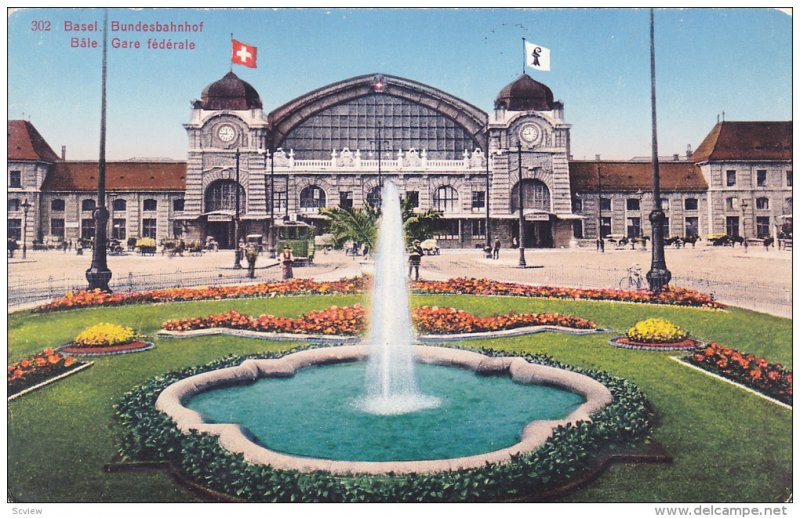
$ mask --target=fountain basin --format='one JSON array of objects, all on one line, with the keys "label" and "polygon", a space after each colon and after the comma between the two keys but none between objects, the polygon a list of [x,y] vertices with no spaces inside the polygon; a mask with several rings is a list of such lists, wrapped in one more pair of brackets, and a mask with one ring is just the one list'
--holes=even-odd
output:
[{"label": "fountain basin", "polygon": [[219,436],[221,446],[233,452],[242,454],[247,461],[271,466],[278,469],[297,470],[302,472],[327,471],[336,474],[363,474],[376,475],[433,472],[482,467],[487,463],[497,463],[511,460],[512,456],[530,452],[542,445],[557,426],[589,419],[590,414],[612,402],[612,395],[605,386],[590,377],[570,371],[530,363],[521,358],[490,357],[471,351],[440,347],[418,346],[414,351],[417,362],[459,367],[483,374],[506,374],[517,383],[548,385],[580,394],[586,400],[562,419],[533,421],[524,426],[518,442],[510,446],[485,453],[445,459],[377,462],[336,460],[296,456],[271,450],[250,440],[245,430],[237,424],[220,424],[204,422],[202,415],[182,404],[198,394],[227,385],[252,382],[265,377],[290,377],[304,367],[365,360],[367,356],[367,348],[363,346],[340,346],[305,350],[276,359],[260,360],[246,360],[237,366],[199,374],[179,381],[167,387],[158,397],[155,407],[171,417],[183,433],[195,430]]}]

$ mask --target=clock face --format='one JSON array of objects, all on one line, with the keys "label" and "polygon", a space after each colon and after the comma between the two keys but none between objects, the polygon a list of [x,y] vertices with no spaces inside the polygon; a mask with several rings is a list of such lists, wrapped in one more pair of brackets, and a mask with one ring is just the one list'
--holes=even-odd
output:
[{"label": "clock face", "polygon": [[533,143],[538,141],[541,133],[539,127],[534,124],[530,124],[523,126],[519,134],[523,140],[529,143]]},{"label": "clock face", "polygon": [[236,130],[231,126],[226,124],[221,126],[218,130],[218,136],[220,140],[227,143],[232,141],[236,136]]}]

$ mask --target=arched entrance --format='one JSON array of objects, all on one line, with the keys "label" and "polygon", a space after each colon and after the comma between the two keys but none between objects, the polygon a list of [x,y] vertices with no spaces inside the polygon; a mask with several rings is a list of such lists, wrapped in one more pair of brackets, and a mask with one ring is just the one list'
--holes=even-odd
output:
[{"label": "arched entrance", "polygon": [[238,186],[239,215],[246,213],[246,194],[244,188],[233,180],[215,180],[207,187],[204,197],[204,212],[206,216],[206,236],[214,239],[220,248],[230,249],[235,247],[235,232],[234,219],[236,214],[237,196],[237,188]]},{"label": "arched entrance", "polygon": [[[522,183],[523,209],[525,213],[524,232],[524,241],[523,246],[527,248],[550,248],[554,246],[551,211],[551,197],[549,189],[545,183],[537,179],[524,179]],[[510,205],[512,213],[519,211],[519,182],[511,190]],[[512,227],[512,237],[519,241],[519,225],[515,223]]]}]

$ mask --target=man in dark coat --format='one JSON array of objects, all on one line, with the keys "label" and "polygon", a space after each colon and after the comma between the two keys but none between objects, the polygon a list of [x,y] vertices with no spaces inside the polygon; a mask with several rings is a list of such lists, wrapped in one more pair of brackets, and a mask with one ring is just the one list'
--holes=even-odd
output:
[{"label": "man in dark coat", "polygon": [[422,248],[419,240],[415,240],[412,246],[409,251],[409,279],[412,274],[412,269],[415,273],[415,280],[419,280],[419,269],[423,252]]}]

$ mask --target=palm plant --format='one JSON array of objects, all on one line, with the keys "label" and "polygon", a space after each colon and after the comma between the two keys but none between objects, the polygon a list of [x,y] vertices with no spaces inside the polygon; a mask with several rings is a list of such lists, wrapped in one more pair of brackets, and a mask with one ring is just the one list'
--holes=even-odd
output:
[{"label": "palm plant", "polygon": [[378,212],[368,205],[366,208],[342,208],[338,207],[321,209],[320,212],[329,218],[327,233],[333,234],[334,246],[338,248],[348,241],[360,243],[372,250],[376,241]]}]

